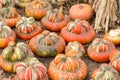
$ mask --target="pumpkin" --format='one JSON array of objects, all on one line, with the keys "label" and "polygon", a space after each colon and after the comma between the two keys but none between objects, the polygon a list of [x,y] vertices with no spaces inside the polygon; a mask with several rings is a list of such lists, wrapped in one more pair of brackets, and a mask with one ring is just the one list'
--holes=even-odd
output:
[{"label": "pumpkin", "polygon": [[12,7],[8,7],[6,8],[2,8],[0,11],[1,20],[6,23],[9,27],[15,27],[16,23],[20,20],[21,16],[20,15],[16,10],[16,9]]},{"label": "pumpkin", "polygon": [[16,45],[15,42],[10,42],[7,47],[3,49],[2,54],[0,56],[0,66],[4,71],[11,72],[15,72],[15,67],[16,63],[21,61],[27,59],[28,56],[33,56],[33,54],[28,50],[27,46],[28,45],[22,42],[18,42]]},{"label": "pumpkin", "polygon": [[45,17],[43,17],[41,21],[44,26],[45,26],[45,28],[51,31],[61,31],[61,29],[67,25],[69,21],[69,19],[65,16],[63,15],[62,10],[62,6],[59,10],[57,9],[53,10],[55,11],[50,10],[48,11]]},{"label": "pumpkin", "polygon": [[88,50],[88,56],[93,60],[97,62],[105,62],[109,61],[109,55],[113,53],[116,49],[116,48],[112,42],[110,40],[106,39],[95,38],[91,44],[89,45]]},{"label": "pumpkin", "polygon": [[83,4],[85,3],[81,4],[76,4],[71,7],[69,11],[70,16],[73,20],[77,19],[86,20],[92,19],[91,18],[93,14],[93,10],[92,7],[88,4]]},{"label": "pumpkin", "polygon": [[55,58],[50,64],[48,69],[48,73],[49,75],[52,80],[84,80],[85,76],[86,78],[87,71],[87,67],[84,61],[79,58],[80,57],[74,56],[67,56],[63,54],[58,54]]},{"label": "pumpkin", "polygon": [[105,63],[101,65],[98,69],[94,70],[91,76],[91,80],[120,80],[119,75],[119,73],[110,65]]},{"label": "pumpkin", "polygon": [[43,0],[36,0],[32,1],[29,5],[26,6],[25,11],[27,15],[33,17],[38,20],[39,20],[44,16],[45,16],[47,11],[51,9],[52,9],[52,5],[47,1]]},{"label": "pumpkin", "polygon": [[120,72],[120,51],[116,51],[114,54],[110,55],[110,63],[114,68]]},{"label": "pumpkin", "polygon": [[5,48],[8,44],[9,42],[17,40],[16,39],[16,35],[14,31],[3,22],[1,20],[0,25],[0,48]]},{"label": "pumpkin", "polygon": [[16,74],[13,80],[49,80],[46,67],[45,67],[43,63],[39,62],[40,61],[36,58],[32,57],[33,58],[29,58],[24,62],[23,62],[16,64],[15,68],[16,66]]},{"label": "pumpkin", "polygon": [[64,39],[58,35],[56,33],[45,30],[46,31],[44,31],[40,34],[32,38],[29,43],[29,46],[32,51],[39,56],[43,57],[47,57],[54,56],[59,53],[63,52],[64,49],[66,45]]},{"label": "pumpkin", "polygon": [[78,19],[74,20],[76,21],[69,22],[67,26],[63,28],[62,29],[60,34],[64,39],[67,43],[68,42],[78,41],[79,43],[86,44],[90,42],[94,39],[95,35],[95,31],[94,30],[87,21],[82,21]]},{"label": "pumpkin", "polygon": [[21,8],[24,8],[32,2],[34,0],[15,0],[15,5]]},{"label": "pumpkin", "polygon": [[69,44],[65,47],[65,53],[68,54],[69,54],[69,50],[71,53],[72,50],[76,52],[77,52],[80,57],[84,55],[85,54],[85,50],[82,44],[81,44],[76,41],[72,42],[67,43]]},{"label": "pumpkin", "polygon": [[27,17],[23,17],[20,19],[21,20],[17,22],[16,26],[15,31],[19,37],[25,40],[28,40],[42,32],[42,27],[40,23],[37,23],[33,17],[25,18]]},{"label": "pumpkin", "polygon": [[111,29],[110,31],[105,33],[104,38],[106,38],[113,42],[115,45],[119,45],[120,43],[120,29]]}]

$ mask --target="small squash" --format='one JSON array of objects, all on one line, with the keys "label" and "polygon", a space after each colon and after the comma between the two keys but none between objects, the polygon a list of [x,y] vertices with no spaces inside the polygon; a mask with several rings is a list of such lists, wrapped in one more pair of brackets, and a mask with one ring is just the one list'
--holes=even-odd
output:
[{"label": "small squash", "polygon": [[43,63],[39,62],[39,60],[37,58],[32,57],[28,58],[25,62],[23,62],[16,64],[15,68],[16,66],[16,74],[13,80],[49,80],[48,74],[47,73],[47,69],[44,65]]},{"label": "small squash", "polygon": [[104,38],[106,38],[113,42],[115,45],[119,45],[120,43],[120,29],[111,29],[110,31],[105,33]]},{"label": "small squash", "polygon": [[120,51],[115,52],[114,54],[110,55],[110,63],[114,68],[120,72]]},{"label": "small squash", "polygon": [[88,50],[88,56],[93,60],[97,62],[105,62],[109,61],[109,55],[113,53],[115,50],[116,52],[116,47],[114,45],[110,40],[106,39],[95,38],[91,44],[89,45]]},{"label": "small squash", "polygon": [[9,42],[17,40],[16,39],[16,35],[14,31],[3,22],[1,20],[0,25],[0,48],[5,48],[8,44]]},{"label": "small squash", "polygon": [[94,39],[95,35],[95,31],[94,30],[87,21],[82,21],[78,19],[74,20],[76,21],[69,22],[67,26],[63,28],[62,29],[60,34],[64,39],[67,43],[68,42],[78,41],[79,43],[86,44],[90,42]]},{"label": "small squash", "polygon": [[66,45],[64,39],[56,34],[57,33],[47,31],[46,29],[45,31],[44,31],[40,34],[32,38],[29,43],[29,46],[32,51],[39,56],[43,57],[47,57],[54,56],[59,53],[63,52]]},{"label": "small squash", "polygon": [[5,7],[7,8],[2,8],[0,11],[0,17],[1,15],[0,19],[4,22],[10,27],[15,27],[16,23],[20,20],[21,16],[20,15],[15,8],[11,7]]},{"label": "small squash", "polygon": [[79,57],[81,57],[85,54],[85,50],[83,46],[83,45],[76,41],[72,42],[69,42],[67,46],[65,48],[65,53],[68,54],[69,54],[69,50],[70,52],[73,51],[74,51],[78,53]]},{"label": "small squash", "polygon": [[42,23],[45,27],[47,29],[51,31],[61,31],[61,29],[67,25],[69,21],[68,17],[64,16],[62,12],[62,7],[59,9],[54,9],[54,11],[50,10],[48,11],[45,17],[43,17],[41,21]]},{"label": "small squash", "polygon": [[26,5],[25,11],[27,15],[33,17],[38,20],[39,20],[44,16],[45,16],[47,11],[51,9],[52,9],[52,5],[47,1],[43,0],[36,0],[32,1],[27,7]]},{"label": "small squash", "polygon": [[74,56],[67,56],[63,54],[58,54],[55,58],[50,64],[48,69],[48,73],[51,79],[54,80],[84,80],[84,78],[86,77],[88,70],[87,72],[87,67],[84,61],[79,58],[80,57]]},{"label": "small squash", "polygon": [[91,76],[91,80],[120,80],[119,73],[118,74],[117,70],[114,69],[111,65],[107,64],[105,64],[105,63],[101,65],[98,69],[94,70],[94,71]]},{"label": "small squash", "polygon": [[34,0],[15,0],[15,5],[21,8],[24,8],[32,2]]},{"label": "small squash", "polygon": [[3,49],[2,54],[0,56],[0,66],[4,71],[11,72],[15,72],[15,67],[16,63],[21,61],[27,59],[28,56],[33,56],[33,55],[30,51],[30,49],[29,51],[26,44],[22,42],[18,42],[16,45],[15,42],[10,42],[7,47]]},{"label": "small squash", "polygon": [[25,18],[27,17],[22,17],[18,23],[16,25],[15,31],[19,37],[25,40],[28,40],[32,38],[42,32],[42,27],[40,23],[37,23],[33,17]]},{"label": "small squash", "polygon": [[77,19],[86,20],[92,19],[91,18],[93,14],[93,10],[92,7],[88,4],[76,4],[72,6],[69,11],[70,16],[73,20]]}]

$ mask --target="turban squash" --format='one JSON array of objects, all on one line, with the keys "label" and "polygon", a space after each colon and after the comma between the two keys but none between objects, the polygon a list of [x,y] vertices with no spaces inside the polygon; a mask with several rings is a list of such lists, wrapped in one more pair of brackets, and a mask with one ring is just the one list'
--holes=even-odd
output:
[{"label": "turban squash", "polygon": [[58,54],[55,58],[50,64],[48,69],[48,73],[51,79],[54,80],[84,80],[85,76],[86,78],[87,71],[87,67],[84,61],[82,60],[77,56],[73,55],[68,55],[70,56],[63,54]]},{"label": "turban squash", "polygon": [[43,57],[47,57],[54,56],[59,53],[63,52],[64,49],[66,45],[64,39],[60,36],[53,32],[51,32],[46,30],[44,31],[40,34],[32,38],[29,43],[29,46],[32,51],[39,56]]},{"label": "turban squash", "polygon": [[33,17],[25,18],[27,17],[22,17],[18,23],[16,25],[15,31],[19,37],[25,40],[28,40],[42,32],[42,27],[40,23],[37,23]]},{"label": "turban squash", "polygon": [[117,70],[114,69],[111,65],[107,64],[106,65],[105,63],[101,65],[98,69],[94,70],[91,76],[91,80],[119,80],[119,72],[118,74]]},{"label": "turban squash", "polygon": [[62,10],[62,6],[60,9],[56,9],[52,11],[53,10],[49,10],[46,15],[47,16],[43,17],[41,21],[45,27],[47,29],[51,31],[61,31],[61,29],[67,25],[69,21],[68,17],[63,15]]},{"label": "turban squash", "polygon": [[16,39],[16,35],[14,31],[3,22],[1,20],[0,25],[0,48],[5,48],[8,44],[9,42],[17,40]]},{"label": "turban squash", "polygon": [[14,42],[10,42],[7,47],[3,49],[2,54],[0,56],[0,66],[4,71],[11,72],[15,72],[15,67],[16,63],[17,63],[28,58],[28,56],[33,56],[32,52],[27,48],[27,44],[26,44],[22,42],[18,42],[17,44]]},{"label": "turban squash", "polygon": [[47,73],[47,69],[44,65],[43,63],[39,62],[39,60],[38,59],[34,57],[31,57],[27,59],[25,60],[27,61],[21,62],[17,64],[16,64],[15,68],[16,66],[16,74],[13,80],[49,80],[48,74]]},{"label": "turban squash", "polygon": [[109,61],[109,55],[114,53],[115,50],[116,52],[116,47],[114,45],[110,40],[106,39],[95,38],[91,44],[89,45],[88,50],[88,56],[93,60],[97,62],[105,62]]},{"label": "turban squash", "polygon": [[43,0],[36,0],[32,1],[29,5],[26,6],[25,11],[27,15],[33,17],[38,20],[39,20],[44,16],[45,16],[47,11],[51,9],[52,9],[52,8],[51,4],[47,1]]},{"label": "turban squash", "polygon": [[2,8],[0,11],[1,20],[6,23],[9,27],[15,27],[16,23],[20,20],[21,16],[20,15],[15,8],[11,7],[4,7],[6,8]]},{"label": "turban squash", "polygon": [[63,28],[62,29],[60,34],[64,39],[67,43],[68,42],[78,41],[79,43],[86,44],[90,42],[94,39],[95,35],[95,31],[94,30],[87,21],[82,21],[78,19],[74,20],[76,21],[69,22],[67,26]]}]

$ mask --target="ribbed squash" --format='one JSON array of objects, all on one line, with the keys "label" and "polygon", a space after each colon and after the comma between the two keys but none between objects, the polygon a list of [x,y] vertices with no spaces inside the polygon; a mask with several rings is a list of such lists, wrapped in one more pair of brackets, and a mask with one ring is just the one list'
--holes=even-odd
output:
[{"label": "ribbed squash", "polygon": [[16,35],[14,31],[3,22],[1,20],[0,25],[0,48],[3,48],[7,46],[9,42],[17,40],[16,39]]},{"label": "ribbed squash", "polygon": [[106,38],[113,42],[115,45],[119,45],[120,43],[120,29],[111,29],[110,31],[105,33],[104,38]]},{"label": "ribbed squash", "polygon": [[10,27],[15,27],[16,23],[20,20],[21,16],[20,15],[15,8],[11,7],[4,7],[6,8],[2,8],[0,11],[0,17],[1,15],[0,19],[4,22]]},{"label": "ribbed squash", "polygon": [[29,58],[24,62],[23,62],[16,64],[15,68],[16,66],[16,74],[13,80],[49,80],[48,74],[47,73],[47,69],[44,65],[43,63],[39,62],[40,61],[36,58],[32,57],[31,59],[31,57]]},{"label": "ribbed squash", "polygon": [[19,37],[25,40],[28,40],[42,32],[42,27],[40,23],[37,23],[33,17],[25,18],[27,17],[22,17],[18,23],[17,22],[15,31]]},{"label": "ribbed squash", "polygon": [[63,28],[62,27],[61,33],[60,33],[62,37],[63,37],[66,42],[70,42],[77,41],[83,44],[86,44],[90,42],[94,39],[95,35],[95,31],[94,30],[87,21],[82,21],[78,19],[74,20],[76,21],[69,22],[67,26]]},{"label": "ribbed squash", "polygon": [[103,39],[98,38],[94,39],[92,43],[89,45],[88,50],[88,56],[93,60],[97,62],[105,62],[109,61],[109,55],[113,53],[115,53],[113,52],[117,49],[116,48],[113,43],[109,40],[107,39]]},{"label": "ribbed squash", "polygon": [[84,61],[79,58],[80,57],[74,56],[67,56],[63,54],[58,54],[55,58],[50,64],[48,70],[49,75],[52,80],[84,80],[85,76],[86,78],[87,71],[87,67]]},{"label": "ribbed squash", "polygon": [[91,80],[120,80],[119,74],[111,65],[107,64],[103,63],[105,64],[103,64],[97,69],[93,72],[91,76]]},{"label": "ribbed squash", "polygon": [[45,16],[47,11],[51,9],[52,9],[52,5],[47,1],[43,0],[36,0],[32,1],[27,7],[26,5],[25,11],[27,15],[33,17],[38,20],[39,20],[44,16]]},{"label": "ribbed squash", "polygon": [[120,72],[120,51],[116,51],[116,52],[113,53],[115,54],[112,54],[109,56],[110,60],[110,64],[116,69]]},{"label": "ribbed squash", "polygon": [[63,52],[64,49],[66,45],[64,39],[58,35],[56,33],[45,30],[46,31],[44,31],[40,34],[32,38],[29,43],[29,46],[32,51],[39,56],[43,57],[47,57],[54,56],[59,53]]},{"label": "ribbed squash", "polygon": [[42,18],[41,22],[42,22],[46,29],[50,30],[51,31],[61,31],[61,29],[67,25],[69,21],[68,17],[63,15],[62,8],[61,6],[60,9],[55,9],[52,11],[53,10],[49,10],[44,18]]},{"label": "ribbed squash", "polygon": [[[83,45],[76,41],[72,42],[69,42],[67,46],[65,48],[65,53],[68,54],[69,54],[69,52],[73,51],[78,52],[76,53],[80,56],[78,57],[82,57],[85,53],[85,50],[83,46]],[[73,55],[74,55],[74,54],[73,53]]]},{"label": "ribbed squash", "polygon": [[16,63],[21,61],[27,59],[28,56],[33,56],[33,55],[28,49],[26,44],[22,42],[18,42],[16,45],[15,42],[10,42],[8,46],[7,47],[3,49],[2,54],[0,56],[0,66],[4,71],[11,72],[15,72],[15,67]]}]

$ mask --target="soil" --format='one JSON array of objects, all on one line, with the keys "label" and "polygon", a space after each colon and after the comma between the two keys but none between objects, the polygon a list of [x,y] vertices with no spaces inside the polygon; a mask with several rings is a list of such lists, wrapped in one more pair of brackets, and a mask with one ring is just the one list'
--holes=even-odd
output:
[{"label": "soil", "polygon": [[[101,63],[97,63],[90,59],[87,55],[87,53],[86,54],[86,55],[81,58],[84,60],[88,67],[88,71],[89,70],[87,75],[85,79],[86,80],[90,80],[90,76],[93,71],[94,70],[99,67]],[[36,56],[40,61],[44,63],[47,68],[48,68],[49,64],[54,58],[55,57],[49,58],[41,58],[37,56]],[[14,74],[5,72],[0,68],[0,80],[1,80],[5,77],[6,77],[10,78],[14,76]],[[23,16],[27,16],[26,15],[24,11],[24,9],[21,9],[17,8],[18,12]],[[21,42],[22,41],[27,43],[30,41],[25,41],[17,37],[17,42]],[[86,50],[86,53],[87,51],[87,47],[90,45],[88,44],[89,45],[84,45],[84,46]],[[64,13],[68,14],[69,10],[68,12],[67,8],[64,9],[66,9]],[[97,37],[101,37],[101,34],[97,34],[96,38]],[[3,49],[0,49],[0,53],[1,53]],[[13,29],[14,29],[14,28],[13,27]]]}]

